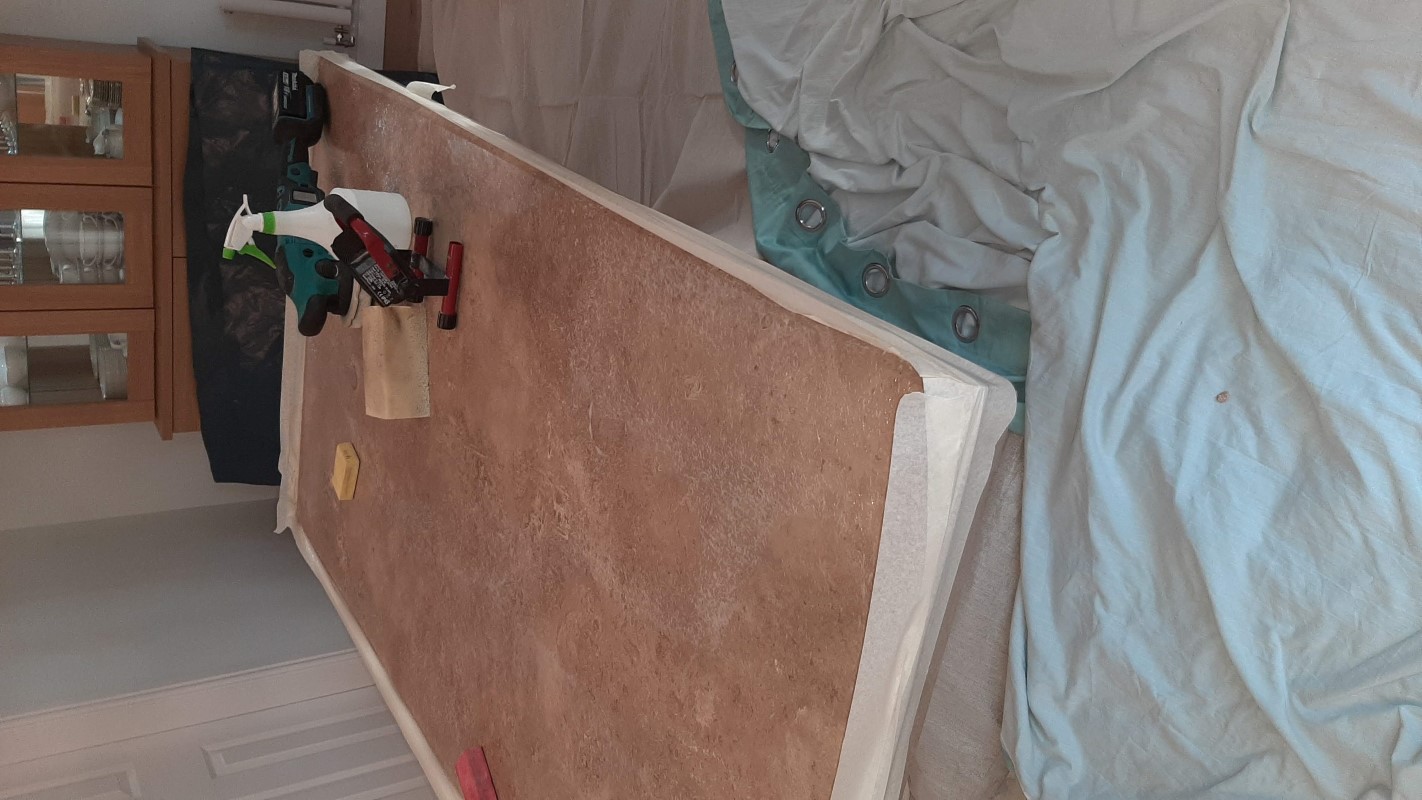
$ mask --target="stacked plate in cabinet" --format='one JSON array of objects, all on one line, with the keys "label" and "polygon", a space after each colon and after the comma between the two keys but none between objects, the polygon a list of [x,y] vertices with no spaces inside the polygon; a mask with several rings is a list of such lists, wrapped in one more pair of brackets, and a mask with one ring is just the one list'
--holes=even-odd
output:
[{"label": "stacked plate in cabinet", "polygon": [[122,214],[110,212],[47,211],[45,215],[44,230],[45,242],[55,277],[63,284],[116,284],[124,281],[124,228]]}]

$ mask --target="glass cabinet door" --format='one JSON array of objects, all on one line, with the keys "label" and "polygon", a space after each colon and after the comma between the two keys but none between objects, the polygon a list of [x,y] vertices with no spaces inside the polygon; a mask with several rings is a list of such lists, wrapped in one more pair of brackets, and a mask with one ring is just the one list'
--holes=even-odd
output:
[{"label": "glass cabinet door", "polygon": [[0,430],[152,420],[154,408],[153,343],[153,315],[151,311],[81,311],[61,314],[50,312],[22,312],[0,313]]},{"label": "glass cabinet door", "polygon": [[0,310],[23,310],[143,307],[152,304],[152,248],[150,191],[145,189],[86,186],[56,186],[36,184],[0,184]]},{"label": "glass cabinet door", "polygon": [[148,59],[135,48],[0,36],[0,180],[39,182],[146,185],[151,180],[151,79]]},{"label": "glass cabinet door", "polygon": [[12,156],[29,155],[81,158],[122,159],[124,151],[123,83],[117,81],[19,73],[0,74],[0,154]]}]

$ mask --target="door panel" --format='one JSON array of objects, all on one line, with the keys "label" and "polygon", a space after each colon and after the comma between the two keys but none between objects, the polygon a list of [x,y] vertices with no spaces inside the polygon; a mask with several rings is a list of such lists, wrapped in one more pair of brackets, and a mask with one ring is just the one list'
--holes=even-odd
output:
[{"label": "door panel", "polygon": [[0,800],[125,800],[145,798],[173,800],[434,800],[434,795],[377,691],[367,688],[6,767],[0,779]]}]

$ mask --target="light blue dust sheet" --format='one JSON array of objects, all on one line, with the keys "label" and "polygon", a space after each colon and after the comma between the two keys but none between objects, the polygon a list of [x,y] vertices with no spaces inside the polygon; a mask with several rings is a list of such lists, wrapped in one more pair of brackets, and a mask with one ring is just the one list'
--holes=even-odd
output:
[{"label": "light blue dust sheet", "polygon": [[1422,95],[1422,3],[1393,0],[723,0],[743,96],[759,115],[810,153],[810,173],[842,207],[853,243],[891,252],[905,280],[990,293],[1031,310],[1022,563],[1003,741],[1026,795],[1050,800],[1168,798],[1422,798]]}]

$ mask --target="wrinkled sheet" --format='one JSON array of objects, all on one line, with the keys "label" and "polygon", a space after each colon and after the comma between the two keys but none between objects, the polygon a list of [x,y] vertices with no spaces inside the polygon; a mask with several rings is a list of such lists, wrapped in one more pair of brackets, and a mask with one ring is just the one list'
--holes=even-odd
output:
[{"label": "wrinkled sheet", "polygon": [[780,134],[793,137],[811,156],[810,175],[830,192],[848,220],[850,246],[892,253],[899,276],[927,287],[974,290],[1025,307],[1027,270],[1033,252],[1048,234],[1038,223],[1037,200],[1023,188],[1022,150],[1009,124],[1007,103],[1013,80],[997,69],[997,46],[989,22],[1004,2],[860,2],[855,0],[762,2],[729,0],[723,5],[735,44],[741,93]]},{"label": "wrinkled sheet", "polygon": [[[966,2],[726,0],[743,92],[757,111],[816,151],[820,180],[844,183],[838,198],[867,240],[881,233],[856,203],[934,227],[944,256],[925,281],[1026,283],[1034,323],[1028,398],[1022,560],[1003,741],[1029,798],[1422,798],[1422,530],[1419,498],[1422,355],[1417,268],[1422,229],[1422,5],[1404,2],[1155,0],[1093,4],[1056,0]],[[884,191],[927,160],[944,178]],[[923,194],[924,214],[904,211],[905,191]]]}]

